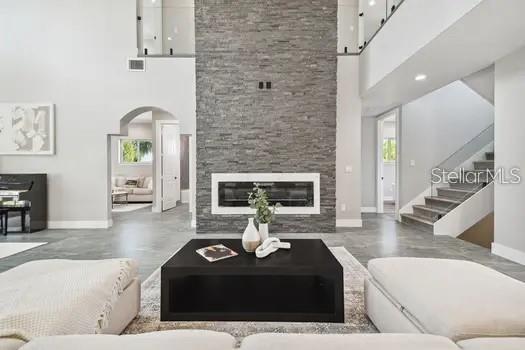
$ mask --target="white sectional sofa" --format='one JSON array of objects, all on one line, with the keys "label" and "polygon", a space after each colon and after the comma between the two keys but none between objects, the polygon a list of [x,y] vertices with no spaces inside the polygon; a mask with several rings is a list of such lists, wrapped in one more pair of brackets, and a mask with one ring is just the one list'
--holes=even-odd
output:
[{"label": "white sectional sofa", "polygon": [[[463,261],[451,260],[404,258],[373,259],[369,263],[370,279],[365,282],[365,301],[368,315],[383,334],[340,334],[324,335],[302,334],[257,334],[244,338],[239,346],[230,334],[196,330],[178,330],[137,335],[114,336],[93,334],[38,337],[26,344],[15,339],[0,338],[0,349],[43,350],[106,350],[115,349],[138,350],[231,350],[235,349],[248,350],[475,350],[525,350],[525,284],[478,264]],[[119,334],[138,312],[138,282],[134,278],[122,294],[115,309],[111,325],[101,332]]]},{"label": "white sectional sofa", "polygon": [[228,334],[208,331],[192,330],[176,330],[136,335],[112,336],[90,335],[49,337],[36,339],[24,346],[19,350],[113,350],[117,349],[136,350],[232,350],[237,349],[246,350],[393,350],[525,350],[525,339],[476,339],[455,344],[449,339],[439,336],[419,334],[355,334],[333,335],[279,334],[258,334],[246,337],[237,348],[235,338]]},{"label": "white sectional sofa", "polygon": [[525,283],[514,279],[482,265],[467,261],[440,259],[406,258],[384,258],[371,260],[367,266],[371,277],[365,283],[365,302],[368,315],[381,332],[424,333],[444,336],[456,342],[475,338],[486,337],[494,338],[525,337]]}]

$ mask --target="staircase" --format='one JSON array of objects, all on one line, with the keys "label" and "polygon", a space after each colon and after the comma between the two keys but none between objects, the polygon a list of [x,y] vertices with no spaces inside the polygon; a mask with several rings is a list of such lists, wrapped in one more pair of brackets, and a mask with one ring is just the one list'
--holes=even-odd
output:
[{"label": "staircase", "polygon": [[437,195],[433,195],[425,197],[425,205],[412,205],[413,210],[413,214],[401,214],[401,222],[416,226],[425,231],[433,232],[434,223],[444,217],[451,211],[469,198],[492,181],[492,176],[494,173],[494,152],[486,152],[484,160],[477,161],[473,162],[473,170],[465,171],[465,179],[477,178],[477,182],[469,181],[449,183],[447,187],[437,187]]}]

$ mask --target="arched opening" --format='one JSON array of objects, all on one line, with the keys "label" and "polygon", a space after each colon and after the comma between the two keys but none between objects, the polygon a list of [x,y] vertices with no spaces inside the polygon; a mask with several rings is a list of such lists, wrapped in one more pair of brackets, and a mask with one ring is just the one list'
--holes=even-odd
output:
[{"label": "arched opening", "polygon": [[120,133],[108,135],[108,209],[110,217],[124,213],[141,210],[158,213],[170,210],[182,204],[189,203],[191,195],[189,176],[189,148],[191,135],[181,134],[179,120],[171,113],[161,108],[149,106],[145,106],[134,109],[123,116],[120,121]]}]

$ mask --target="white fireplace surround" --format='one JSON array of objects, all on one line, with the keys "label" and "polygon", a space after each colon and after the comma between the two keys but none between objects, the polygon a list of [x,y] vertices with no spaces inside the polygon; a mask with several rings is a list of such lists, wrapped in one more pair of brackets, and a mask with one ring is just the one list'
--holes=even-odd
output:
[{"label": "white fireplace surround", "polygon": [[274,182],[285,181],[308,182],[312,182],[314,191],[314,203],[313,207],[282,207],[276,208],[276,214],[320,214],[320,173],[213,173],[211,177],[212,185],[212,214],[217,215],[246,214],[255,215],[255,210],[250,208],[247,203],[247,207],[223,207],[219,206],[219,182]]}]

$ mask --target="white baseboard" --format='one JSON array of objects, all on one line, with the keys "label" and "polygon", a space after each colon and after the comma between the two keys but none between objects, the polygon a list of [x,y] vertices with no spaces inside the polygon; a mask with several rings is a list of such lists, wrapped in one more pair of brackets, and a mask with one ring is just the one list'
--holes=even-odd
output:
[{"label": "white baseboard", "polygon": [[501,244],[497,243],[493,242],[495,243],[492,243],[492,248],[491,250],[492,254],[497,255],[499,256],[520,264],[525,265],[525,252],[511,248]]},{"label": "white baseboard", "polygon": [[361,213],[375,213],[377,212],[377,208],[375,207],[361,207]]},{"label": "white baseboard", "polygon": [[102,220],[98,221],[48,221],[48,228],[51,229],[104,229],[108,228],[112,226],[112,220]]},{"label": "white baseboard", "polygon": [[336,222],[336,227],[362,227],[362,220],[360,219],[337,219]]}]

